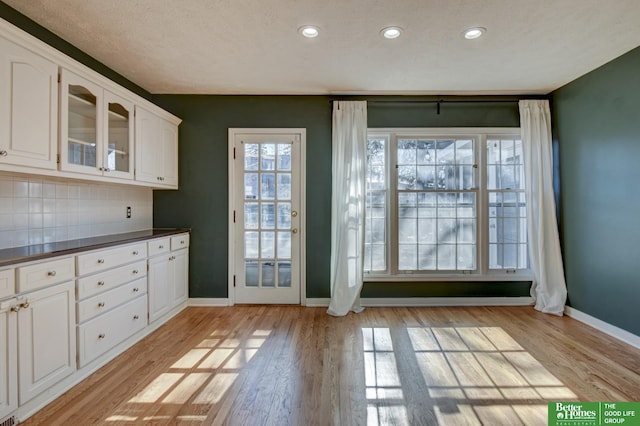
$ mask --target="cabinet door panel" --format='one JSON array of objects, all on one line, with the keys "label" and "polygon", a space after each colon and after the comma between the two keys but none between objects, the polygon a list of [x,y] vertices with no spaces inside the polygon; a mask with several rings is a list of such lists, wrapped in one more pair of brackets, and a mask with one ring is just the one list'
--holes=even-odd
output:
[{"label": "cabinet door panel", "polygon": [[74,329],[75,325],[74,292],[73,282],[69,282],[24,295],[22,308],[18,313],[18,349],[20,360],[18,369],[19,373],[19,403],[23,404],[75,371],[75,353],[76,345]]},{"label": "cabinet door panel", "polygon": [[105,129],[103,154],[104,162],[105,176],[129,179],[133,179],[133,155],[134,125],[134,107],[133,103],[105,90],[104,95],[105,106],[104,131]]},{"label": "cabinet door panel", "polygon": [[171,272],[169,268],[169,255],[161,255],[148,260],[149,269],[148,272],[148,285],[147,289],[149,304],[149,323],[154,321],[170,310],[172,297],[170,291]]},{"label": "cabinet door panel", "polygon": [[161,132],[163,154],[162,171],[161,177],[164,179],[160,182],[164,185],[168,185],[177,187],[178,183],[178,128],[171,123],[164,120],[162,120]]},{"label": "cabinet door panel", "polygon": [[95,175],[103,175],[103,153],[101,149],[103,141],[103,122],[101,118],[103,114],[103,90],[100,86],[73,73],[63,69],[61,73],[60,116],[60,151],[61,155],[60,166],[62,170]]},{"label": "cabinet door panel", "polygon": [[186,301],[188,297],[188,249],[183,249],[172,253],[173,261],[172,259],[173,267],[173,297],[172,304],[174,307]]},{"label": "cabinet door panel", "polygon": [[0,79],[3,95],[0,99],[0,165],[9,164],[49,169],[56,169],[57,141],[58,88],[57,83],[57,65],[15,44],[0,38]]},{"label": "cabinet door panel", "polygon": [[11,306],[15,306],[14,299],[7,301],[0,303],[0,420],[17,408],[17,349],[16,322],[17,314],[10,311]]},{"label": "cabinet door panel", "polygon": [[160,170],[160,166],[162,159],[162,151],[159,147],[160,140],[159,117],[142,108],[136,107],[135,125],[136,143],[136,170],[135,179],[139,181],[147,182],[155,184],[159,184]]}]

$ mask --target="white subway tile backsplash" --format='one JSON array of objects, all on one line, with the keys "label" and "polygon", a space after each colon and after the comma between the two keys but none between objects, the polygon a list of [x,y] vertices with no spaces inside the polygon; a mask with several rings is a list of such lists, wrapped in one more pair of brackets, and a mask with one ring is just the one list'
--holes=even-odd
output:
[{"label": "white subway tile backsplash", "polygon": [[[4,175],[0,177],[0,249],[5,248],[60,241],[147,229],[153,227],[153,191],[148,188],[119,185],[86,183],[53,178],[31,177]],[[126,207],[132,208],[132,218],[126,219]]]},{"label": "white subway tile backsplash", "polygon": [[55,199],[56,197],[56,184],[54,183],[49,183],[47,182],[42,184],[42,194],[43,198],[48,198]]},{"label": "white subway tile backsplash", "polygon": [[26,198],[29,194],[29,182],[26,180],[18,178],[14,180],[13,191],[13,196],[16,197]]},{"label": "white subway tile backsplash", "polygon": [[31,180],[30,178],[29,183],[29,190],[28,194],[29,198],[42,198],[43,192],[42,185],[42,181],[38,180]]}]

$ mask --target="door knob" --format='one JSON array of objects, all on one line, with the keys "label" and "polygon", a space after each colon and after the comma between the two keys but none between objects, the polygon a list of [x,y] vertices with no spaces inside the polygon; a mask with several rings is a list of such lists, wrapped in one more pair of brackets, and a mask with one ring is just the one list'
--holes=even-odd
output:
[{"label": "door knob", "polygon": [[293,217],[297,217],[298,213],[297,211],[292,211],[291,216]]},{"label": "door knob", "polygon": [[295,229],[291,229],[293,230],[291,231],[293,234],[297,234],[298,233],[298,229],[297,228],[293,228]]}]

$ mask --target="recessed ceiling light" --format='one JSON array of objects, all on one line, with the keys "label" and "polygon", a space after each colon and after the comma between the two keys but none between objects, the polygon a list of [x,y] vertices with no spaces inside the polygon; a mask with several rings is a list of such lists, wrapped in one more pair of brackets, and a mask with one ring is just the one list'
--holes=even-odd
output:
[{"label": "recessed ceiling light", "polygon": [[314,38],[318,36],[319,34],[319,28],[315,26],[307,25],[306,25],[299,28],[298,31],[301,35],[307,38]]},{"label": "recessed ceiling light", "polygon": [[466,40],[467,39],[476,39],[480,37],[486,32],[486,28],[480,27],[476,27],[465,30],[463,34]]},{"label": "recessed ceiling light", "polygon": [[389,39],[393,39],[397,38],[401,35],[402,31],[403,30],[399,27],[386,27],[381,30],[380,33],[383,37]]}]

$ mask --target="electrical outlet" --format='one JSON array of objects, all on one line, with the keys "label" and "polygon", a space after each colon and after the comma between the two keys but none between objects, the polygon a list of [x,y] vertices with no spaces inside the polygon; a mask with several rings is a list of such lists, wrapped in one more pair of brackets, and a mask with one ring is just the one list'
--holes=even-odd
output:
[{"label": "electrical outlet", "polygon": [[127,206],[126,211],[126,218],[131,218],[132,214],[132,210],[130,206]]}]

